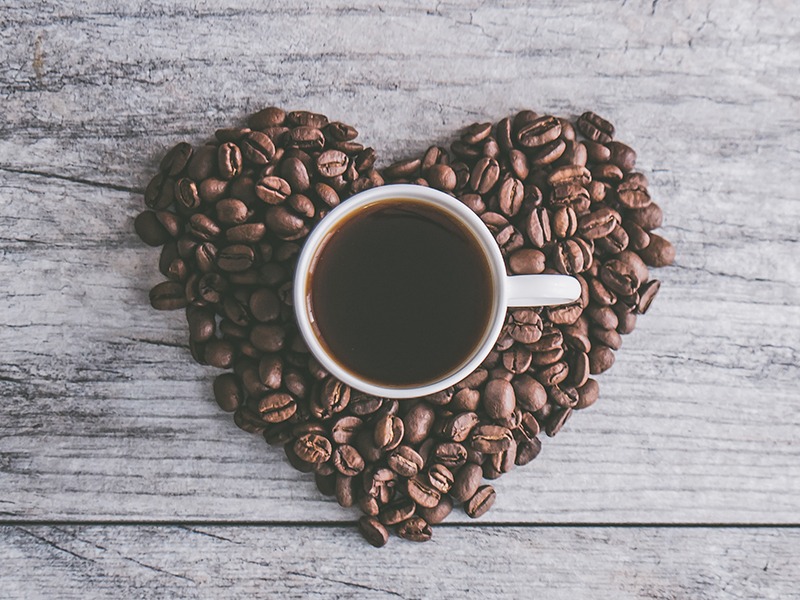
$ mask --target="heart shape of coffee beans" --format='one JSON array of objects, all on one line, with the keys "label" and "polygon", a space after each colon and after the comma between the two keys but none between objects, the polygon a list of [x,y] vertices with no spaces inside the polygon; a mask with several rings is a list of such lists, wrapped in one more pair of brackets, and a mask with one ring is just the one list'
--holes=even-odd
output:
[{"label": "heart shape of coffee beans", "polygon": [[[358,528],[371,545],[385,545],[391,525],[406,540],[425,541],[431,538],[431,525],[441,522],[459,502],[469,517],[481,517],[495,502],[494,487],[484,482],[532,461],[541,452],[540,431],[554,437],[574,412],[592,405],[598,398],[598,383],[589,377],[611,368],[623,334],[630,333],[657,293],[660,282],[649,277],[647,266],[665,266],[675,258],[672,244],[652,231],[661,225],[662,211],[650,198],[646,177],[634,171],[636,154],[629,146],[613,140],[614,126],[594,113],[586,112],[575,121],[524,111],[495,123],[474,123],[448,149],[432,146],[421,155],[376,171],[376,152],[358,142],[355,128],[315,113],[269,107],[249,117],[246,127],[217,130],[214,140],[196,147],[182,141],[166,154],[145,193],[146,210],[135,219],[135,229],[145,243],[162,247],[158,268],[167,279],[150,290],[150,302],[155,309],[186,309],[191,354],[197,362],[232,371],[217,376],[213,388],[217,402],[244,431],[262,434],[270,445],[282,446],[290,463],[301,472],[314,472],[318,488],[345,507],[357,505],[363,513]],[[577,276],[583,290],[579,300],[566,306],[509,310],[506,327],[483,365],[453,388],[418,400],[398,401],[366,395],[331,377],[310,354],[295,325],[291,289],[294,266],[306,235],[329,211],[350,196],[374,186],[402,182],[431,186],[453,195],[477,213],[496,238],[511,274],[559,273]]]}]

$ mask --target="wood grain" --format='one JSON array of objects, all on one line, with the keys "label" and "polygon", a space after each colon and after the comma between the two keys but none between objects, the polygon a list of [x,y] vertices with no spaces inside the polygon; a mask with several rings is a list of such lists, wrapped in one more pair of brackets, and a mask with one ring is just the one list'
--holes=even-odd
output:
[{"label": "wood grain", "polygon": [[140,193],[164,148],[181,138],[197,141],[268,103],[319,110],[353,123],[387,161],[451,139],[459,127],[479,119],[496,119],[524,106],[566,115],[594,109],[616,121],[620,139],[632,144],[666,214],[664,233],[678,245],[677,265],[656,274],[665,283],[653,308],[617,355],[617,365],[601,379],[601,402],[575,417],[535,463],[498,481],[499,501],[484,520],[489,523],[797,523],[800,512],[800,407],[796,401],[800,365],[799,206],[793,174],[800,154],[796,82],[800,61],[800,4],[788,1],[727,3],[711,1],[587,3],[574,1],[537,3],[353,2],[346,8],[325,2],[301,7],[289,2],[144,3],[41,3],[24,0],[2,6],[0,85],[0,278],[0,515],[12,520],[125,520],[345,521],[355,516],[315,493],[309,477],[292,472],[279,453],[234,428],[209,400],[212,371],[190,364],[181,314],[157,314],[147,306],[147,289],[157,281],[157,252],[143,247],[132,232],[132,218],[142,206]]},{"label": "wood grain", "polygon": [[144,598],[233,598],[252,597],[297,598],[533,598],[572,599],[576,598],[733,599],[753,598],[786,600],[799,597],[796,585],[800,571],[795,559],[800,540],[798,529],[612,528],[451,528],[436,529],[434,541],[422,545],[396,540],[380,551],[365,545],[352,529],[335,527],[63,527],[22,526],[0,528],[1,586],[6,597],[31,599],[131,597]]}]

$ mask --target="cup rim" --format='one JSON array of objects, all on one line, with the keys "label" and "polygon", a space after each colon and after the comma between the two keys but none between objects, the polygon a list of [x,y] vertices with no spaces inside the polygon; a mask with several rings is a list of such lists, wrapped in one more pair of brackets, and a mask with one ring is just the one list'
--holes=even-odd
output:
[{"label": "cup rim", "polygon": [[[390,184],[369,189],[354,195],[344,201],[319,222],[307,238],[298,258],[294,279],[293,296],[294,310],[298,327],[309,350],[325,369],[338,379],[358,390],[375,396],[398,399],[416,398],[439,392],[458,383],[480,366],[492,349],[501,331],[505,318],[507,299],[505,264],[501,253],[489,229],[473,211],[456,198],[436,189],[412,184]],[[333,228],[343,219],[353,213],[378,203],[398,199],[416,200],[435,205],[456,216],[478,239],[488,261],[494,288],[494,303],[490,323],[482,342],[460,368],[440,380],[416,386],[384,386],[362,379],[338,363],[328,352],[318,338],[311,323],[307,289],[308,274],[318,249]]]}]

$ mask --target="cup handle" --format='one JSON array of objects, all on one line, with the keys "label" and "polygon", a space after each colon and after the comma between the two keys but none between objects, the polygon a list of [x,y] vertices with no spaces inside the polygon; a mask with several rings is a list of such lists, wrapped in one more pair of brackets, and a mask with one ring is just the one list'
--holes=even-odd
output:
[{"label": "cup handle", "polygon": [[581,286],[577,279],[571,276],[551,274],[536,274],[534,275],[518,275],[506,277],[507,307],[523,307],[546,306],[566,304],[573,302],[581,296]]}]

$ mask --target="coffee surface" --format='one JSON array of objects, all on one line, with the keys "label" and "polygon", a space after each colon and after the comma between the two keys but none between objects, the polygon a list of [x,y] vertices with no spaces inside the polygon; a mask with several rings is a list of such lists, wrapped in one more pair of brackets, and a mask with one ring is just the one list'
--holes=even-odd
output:
[{"label": "coffee surface", "polygon": [[311,310],[320,339],[340,364],[366,380],[387,386],[411,386],[435,381],[460,368],[481,342],[487,327],[492,306],[492,283],[487,259],[474,236],[448,214],[434,207],[410,200],[399,199],[367,208],[344,221],[320,249],[310,277]]}]

